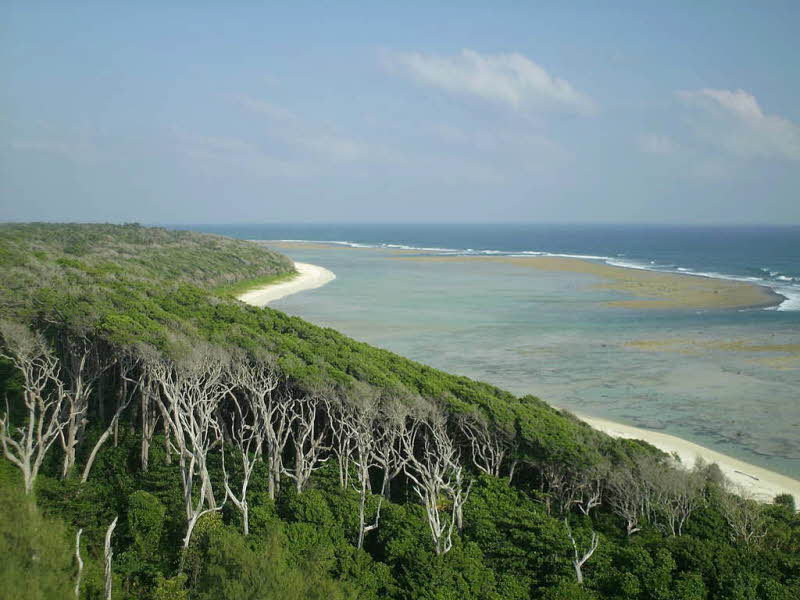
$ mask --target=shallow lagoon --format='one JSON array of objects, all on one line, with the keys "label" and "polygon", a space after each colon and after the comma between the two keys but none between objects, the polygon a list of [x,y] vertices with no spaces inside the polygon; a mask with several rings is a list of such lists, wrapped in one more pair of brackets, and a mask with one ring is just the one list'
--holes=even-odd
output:
[{"label": "shallow lagoon", "polygon": [[623,293],[594,287],[601,281],[589,275],[534,270],[503,263],[467,262],[439,263],[397,259],[414,255],[383,249],[312,246],[280,249],[295,260],[319,264],[334,271],[338,279],[324,287],[278,300],[271,306],[435,367],[486,381],[520,394],[531,393],[568,410],[673,434],[722,452],[794,477],[800,477],[800,337],[796,328],[787,326],[786,313],[765,310],[737,311],[665,311],[612,308],[605,303],[629,297]]}]

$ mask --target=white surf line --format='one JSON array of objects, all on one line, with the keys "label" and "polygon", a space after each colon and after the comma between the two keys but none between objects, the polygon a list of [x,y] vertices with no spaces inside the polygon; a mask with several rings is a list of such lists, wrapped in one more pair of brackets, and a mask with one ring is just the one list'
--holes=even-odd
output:
[{"label": "white surf line", "polygon": [[701,458],[707,463],[716,463],[726,478],[735,485],[748,491],[756,499],[766,502],[771,502],[775,496],[784,493],[792,494],[796,501],[800,501],[800,481],[792,478],[720,453],[678,437],[622,424],[604,419],[578,415],[576,416],[591,426],[614,437],[632,439],[641,439],[669,454],[675,453],[680,457],[681,463],[688,468],[693,467],[697,457]]},{"label": "white surf line", "polygon": [[323,267],[307,263],[295,262],[294,266],[298,272],[297,276],[288,281],[270,284],[244,293],[238,296],[237,299],[247,304],[259,307],[263,307],[272,302],[298,292],[319,288],[334,280],[336,276],[333,272]]}]

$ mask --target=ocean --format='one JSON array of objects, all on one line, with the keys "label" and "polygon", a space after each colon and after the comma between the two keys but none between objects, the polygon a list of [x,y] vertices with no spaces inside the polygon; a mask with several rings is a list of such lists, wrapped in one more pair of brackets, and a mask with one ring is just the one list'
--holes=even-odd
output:
[{"label": "ocean", "polygon": [[[188,226],[183,227],[245,239],[311,241],[325,244],[293,244],[280,250],[298,261],[320,264],[336,273],[337,279],[323,288],[286,297],[270,306],[427,364],[494,384],[518,394],[534,394],[561,408],[674,435],[796,478],[800,478],[800,227],[714,227],[686,226],[495,224],[491,225],[271,224],[266,225]],[[724,310],[660,310],[611,307],[607,303],[631,296],[598,285],[597,277],[582,274],[526,269],[507,263],[479,261],[422,261],[414,257],[439,256],[552,256],[575,257],[625,267],[748,281],[769,287],[786,298],[776,308]]]}]

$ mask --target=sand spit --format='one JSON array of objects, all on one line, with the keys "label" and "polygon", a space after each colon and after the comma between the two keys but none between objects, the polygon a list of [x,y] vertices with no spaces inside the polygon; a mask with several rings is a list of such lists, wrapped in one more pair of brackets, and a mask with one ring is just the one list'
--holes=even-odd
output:
[{"label": "sand spit", "polygon": [[320,287],[335,279],[335,273],[323,267],[307,263],[294,262],[299,275],[288,281],[271,284],[247,292],[237,297],[241,302],[259,307],[263,307],[272,302],[292,294]]},{"label": "sand spit", "polygon": [[717,463],[723,473],[734,485],[743,488],[758,500],[769,502],[777,495],[784,493],[792,494],[796,500],[800,502],[800,481],[788,477],[728,456],[674,436],[621,424],[603,419],[578,414],[579,418],[594,428],[602,431],[614,437],[643,440],[665,452],[679,455],[682,464],[688,467],[693,466],[698,456],[708,463]]},{"label": "sand spit", "polygon": [[615,266],[584,259],[546,256],[520,257],[417,256],[413,257],[395,257],[396,260],[410,260],[430,262],[459,262],[470,261],[497,262],[549,271],[572,272],[594,276],[605,280],[595,287],[630,293],[640,299],[612,301],[607,304],[611,306],[641,309],[727,309],[760,308],[779,305],[785,298],[769,288],[743,281],[728,280],[688,274],[669,273]]}]

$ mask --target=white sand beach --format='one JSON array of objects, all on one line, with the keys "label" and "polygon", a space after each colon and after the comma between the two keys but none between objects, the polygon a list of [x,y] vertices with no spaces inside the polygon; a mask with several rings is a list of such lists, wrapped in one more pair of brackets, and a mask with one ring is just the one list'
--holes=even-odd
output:
[{"label": "white sand beach", "polygon": [[800,481],[739,460],[677,437],[621,424],[603,419],[578,414],[579,418],[591,426],[614,437],[636,439],[641,439],[670,454],[675,453],[680,457],[681,463],[689,467],[693,466],[698,456],[708,463],[717,463],[723,473],[733,484],[746,490],[756,499],[767,502],[772,501],[776,495],[783,493],[792,494],[796,500],[800,502]]},{"label": "white sand beach", "polygon": [[321,287],[337,277],[333,272],[323,267],[307,263],[295,262],[295,267],[298,272],[297,276],[288,281],[270,284],[247,292],[237,297],[242,302],[259,307],[263,307],[272,302],[292,294]]},{"label": "white sand beach", "polygon": [[[772,501],[777,494],[790,493],[800,502],[800,481],[742,461],[674,436],[622,424],[599,418],[578,415],[578,417],[593,427],[615,437],[641,439],[670,454],[677,454],[684,465],[692,468],[698,456],[708,463],[717,463],[724,475],[735,485],[742,488],[755,498],[767,502]],[[292,294],[320,287],[335,279],[335,273],[323,267],[307,263],[296,262],[297,276],[288,281],[271,284],[249,291],[237,297],[240,301],[263,308],[269,303]]]}]

